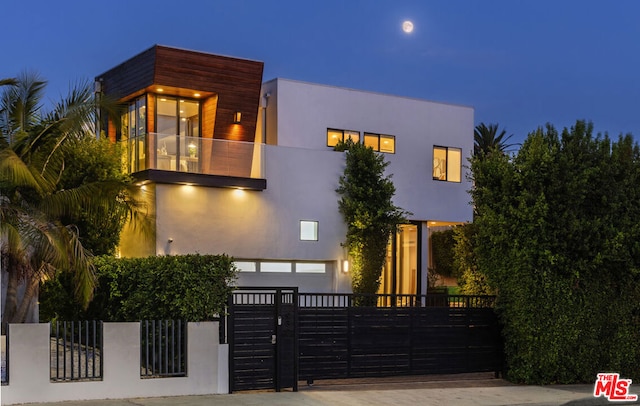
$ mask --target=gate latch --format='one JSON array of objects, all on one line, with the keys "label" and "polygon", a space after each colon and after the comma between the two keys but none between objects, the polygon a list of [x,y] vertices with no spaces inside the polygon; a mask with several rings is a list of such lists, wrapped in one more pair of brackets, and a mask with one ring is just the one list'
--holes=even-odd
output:
[{"label": "gate latch", "polygon": [[271,344],[276,344],[276,336],[274,333],[271,337]]}]

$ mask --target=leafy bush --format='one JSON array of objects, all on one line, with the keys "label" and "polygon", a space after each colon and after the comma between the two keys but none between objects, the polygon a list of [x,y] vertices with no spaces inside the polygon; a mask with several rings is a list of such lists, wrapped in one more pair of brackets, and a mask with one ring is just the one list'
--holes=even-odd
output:
[{"label": "leafy bush", "polygon": [[204,255],[195,254],[190,255],[119,259],[105,256],[95,258],[96,271],[98,283],[94,298],[85,311],[75,302],[71,293],[71,282],[68,276],[64,275],[43,284],[40,297],[40,314],[42,320],[61,319],[69,320],[84,319],[97,319],[105,321],[134,321],[146,319],[181,319],[189,321],[201,321],[208,320],[223,312],[227,297],[231,293],[236,276],[236,270],[231,257],[224,255]]},{"label": "leafy bush", "polygon": [[434,266],[433,270],[438,274],[445,277],[450,277],[455,276],[456,272],[454,265],[454,247],[455,243],[454,234],[454,228],[441,231],[436,231],[431,234],[431,247]]},{"label": "leafy bush", "polygon": [[561,135],[550,125],[531,134],[515,157],[493,154],[472,160],[474,182],[473,197],[476,213],[472,238],[478,267],[498,293],[497,307],[504,326],[507,377],[514,381],[535,384],[593,382],[598,372],[609,371],[618,372],[627,378],[640,379],[640,226],[640,149],[629,135],[612,142],[607,136],[592,136],[592,124],[579,121],[573,128],[564,130]]}]

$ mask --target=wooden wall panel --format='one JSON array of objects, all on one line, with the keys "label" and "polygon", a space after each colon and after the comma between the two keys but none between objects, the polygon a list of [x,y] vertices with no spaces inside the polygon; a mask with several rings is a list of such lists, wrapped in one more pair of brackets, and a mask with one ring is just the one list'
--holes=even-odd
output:
[{"label": "wooden wall panel", "polygon": [[[154,82],[159,85],[191,89],[214,93],[218,95],[214,130],[213,134],[214,138],[254,142],[263,69],[263,62],[228,57],[179,49],[157,46]],[[242,121],[239,125],[233,123],[233,114],[239,110],[242,114]]]},{"label": "wooden wall panel", "polygon": [[[208,114],[207,107],[203,113],[202,133],[203,137],[254,142],[263,70],[263,62],[216,55],[156,45],[97,77],[103,84],[103,92],[120,100],[127,100],[144,92],[154,92],[156,86],[170,88],[172,92],[182,93],[186,89],[203,93],[204,105],[210,107],[209,98],[215,97],[215,115]],[[242,112],[242,120],[240,124],[233,124],[233,116],[236,111]],[[152,133],[155,129],[152,115],[149,113],[148,131]],[[149,100],[148,105],[149,112],[154,111]]]},{"label": "wooden wall panel", "polygon": [[95,80],[102,82],[102,92],[119,100],[126,97],[140,92],[147,87],[153,84],[156,49],[152,47],[102,74],[96,77]]}]

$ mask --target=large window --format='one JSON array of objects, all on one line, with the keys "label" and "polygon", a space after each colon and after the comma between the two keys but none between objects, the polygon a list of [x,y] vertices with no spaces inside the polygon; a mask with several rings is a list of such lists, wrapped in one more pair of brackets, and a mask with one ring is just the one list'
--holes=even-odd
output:
[{"label": "large window", "polygon": [[375,151],[386,153],[395,153],[395,136],[389,135],[378,134],[370,133],[364,133],[364,145],[371,147]]},{"label": "large window", "polygon": [[134,172],[146,169],[146,143],[147,125],[146,94],[129,102],[127,112],[122,116],[121,125],[120,140],[126,143],[126,164],[129,172]]},{"label": "large window", "polygon": [[461,168],[462,156],[460,148],[434,146],[433,151],[433,179],[436,180],[454,182],[461,182]]},{"label": "large window", "polygon": [[327,129],[327,146],[332,147],[336,146],[340,141],[345,141],[350,138],[354,143],[358,143],[360,140],[360,133],[357,131],[346,130],[334,129]]},{"label": "large window", "polygon": [[200,105],[199,101],[157,95],[156,123],[158,158],[158,169],[189,172],[198,172],[201,145],[200,134]]}]

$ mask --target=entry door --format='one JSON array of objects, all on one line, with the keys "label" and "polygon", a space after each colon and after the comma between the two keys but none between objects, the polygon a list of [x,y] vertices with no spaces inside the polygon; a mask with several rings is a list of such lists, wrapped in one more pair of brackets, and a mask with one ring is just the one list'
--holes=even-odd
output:
[{"label": "entry door", "polygon": [[286,387],[297,391],[298,362],[297,349],[297,288],[242,288],[232,294],[229,309],[230,378],[230,391],[269,389],[279,391]]}]

